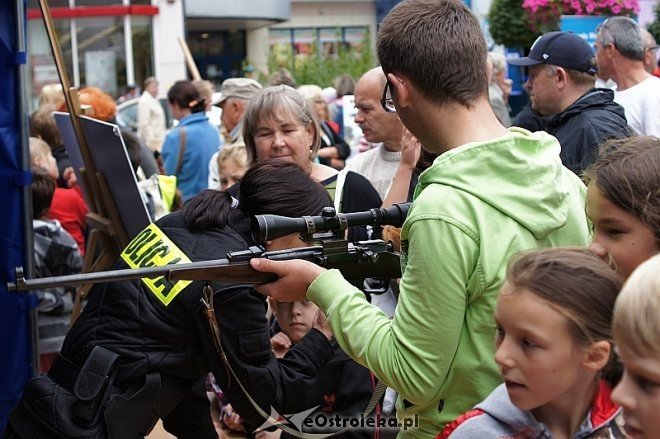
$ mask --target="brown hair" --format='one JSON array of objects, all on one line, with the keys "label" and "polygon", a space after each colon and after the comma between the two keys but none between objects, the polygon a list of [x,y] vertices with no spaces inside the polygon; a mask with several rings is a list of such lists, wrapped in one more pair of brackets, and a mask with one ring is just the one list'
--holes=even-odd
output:
[{"label": "brown hair", "polygon": [[297,90],[285,85],[266,87],[257,92],[248,105],[243,116],[243,137],[246,148],[248,165],[252,165],[258,161],[256,150],[255,136],[260,122],[270,119],[277,120],[277,116],[283,113],[292,115],[294,119],[305,127],[311,123],[314,128],[314,139],[312,140],[310,160],[314,159],[321,143],[320,130],[314,111],[310,103]]},{"label": "brown hair", "polygon": [[407,0],[394,7],[383,21],[378,35],[377,50],[379,59],[385,73],[401,73],[411,80],[416,87],[431,101],[442,104],[457,103],[470,108],[480,97],[488,95],[487,48],[480,24],[472,12],[459,0]]},{"label": "brown hair", "polygon": [[[576,84],[582,86],[588,86],[592,88],[595,87],[596,77],[595,75],[591,75],[587,73],[571,69],[565,69],[569,78]],[[591,67],[592,66],[597,69],[597,62],[595,57],[592,57],[589,63]]]},{"label": "brown hair", "polygon": [[656,255],[638,266],[627,280],[616,301],[613,320],[613,330],[615,338],[619,344],[623,344],[636,355],[646,357],[651,356],[660,358],[660,320],[658,316],[660,312],[660,255]]},{"label": "brown hair", "polygon": [[51,105],[43,105],[31,114],[29,123],[30,125],[30,136],[40,138],[48,144],[51,149],[54,149],[62,145],[63,142],[57,125],[52,115],[53,111],[55,111],[55,107]]},{"label": "brown hair", "polygon": [[51,206],[56,186],[55,180],[48,174],[48,171],[40,167],[33,167],[32,169],[33,177],[31,185],[33,216],[34,219],[40,219],[46,216]]},{"label": "brown hair", "polygon": [[201,98],[198,88],[190,81],[186,80],[181,80],[174,83],[174,84],[169,90],[167,94],[168,101],[172,104],[176,103],[180,107],[184,109],[190,109],[192,113],[196,113],[204,111],[206,105],[205,100]]},{"label": "brown hair", "polygon": [[[511,260],[508,267],[506,279],[514,287],[514,291],[525,290],[542,299],[567,318],[569,329],[576,343],[582,346],[588,346],[598,341],[605,341],[613,343],[612,330],[612,319],[614,304],[623,282],[622,278],[609,266],[589,250],[581,248],[551,248],[520,253]],[[610,360],[603,371],[603,378],[615,386],[621,376],[621,370],[615,355],[611,354]]]},{"label": "brown hair", "polygon": [[623,139],[611,140],[605,143],[596,162],[591,165],[585,172],[585,181],[589,184],[595,184],[603,196],[618,207],[635,215],[655,235],[656,247],[660,248],[660,139],[650,136],[640,136]]}]

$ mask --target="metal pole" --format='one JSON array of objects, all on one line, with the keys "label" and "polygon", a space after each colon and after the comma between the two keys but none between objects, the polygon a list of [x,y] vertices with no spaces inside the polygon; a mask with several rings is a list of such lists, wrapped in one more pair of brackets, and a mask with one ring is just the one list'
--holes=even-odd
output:
[{"label": "metal pole", "polygon": [[[22,171],[29,171],[31,167],[29,153],[29,138],[28,123],[26,116],[28,112],[28,80],[27,63],[17,64],[17,75],[19,79],[19,101],[20,123],[21,167]],[[32,205],[31,186],[23,186],[23,207],[22,212],[25,233],[24,237],[26,272],[31,277],[34,272],[34,247],[32,221],[33,216]],[[38,339],[37,310],[33,308],[30,312],[31,365],[33,375],[37,374],[39,370]],[[18,52],[27,54],[26,33],[25,25],[26,15],[23,0],[16,1],[17,45]]]}]

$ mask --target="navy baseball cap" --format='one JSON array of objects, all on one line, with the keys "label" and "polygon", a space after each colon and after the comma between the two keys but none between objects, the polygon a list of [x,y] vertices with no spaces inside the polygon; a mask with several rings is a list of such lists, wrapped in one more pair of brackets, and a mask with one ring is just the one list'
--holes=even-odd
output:
[{"label": "navy baseball cap", "polygon": [[506,61],[510,64],[518,66],[529,66],[541,64],[547,64],[559,66],[564,68],[586,73],[591,75],[595,75],[597,71],[597,67],[591,63],[595,55],[591,46],[580,36],[571,32],[563,32],[557,31],[547,33],[539,37],[531,47],[529,56],[520,58],[516,58]]}]

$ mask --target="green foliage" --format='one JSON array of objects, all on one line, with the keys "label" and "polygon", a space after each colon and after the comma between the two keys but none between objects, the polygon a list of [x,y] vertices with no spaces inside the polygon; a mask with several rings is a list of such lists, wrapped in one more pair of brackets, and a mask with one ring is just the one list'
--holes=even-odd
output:
[{"label": "green foliage", "polygon": [[[336,54],[325,55],[316,44],[312,44],[312,54],[295,56],[290,45],[273,47],[269,55],[269,70],[273,72],[283,67],[290,71],[298,85],[307,84],[314,84],[324,87],[332,86],[335,78],[343,74],[349,74],[356,80],[367,71],[375,66],[375,57],[371,50],[370,37],[368,30],[366,36],[358,47],[349,48],[341,43],[337,44]],[[341,41],[341,35],[338,31],[337,41]]]},{"label": "green foliage", "polygon": [[511,47],[529,48],[535,40],[541,34],[531,31],[528,24],[528,16],[522,5],[522,0],[493,0],[490,7],[488,15],[490,33],[496,43]]},{"label": "green foliage", "polygon": [[653,36],[657,42],[660,41],[660,2],[657,2],[654,9],[655,20],[648,26],[648,30]]}]

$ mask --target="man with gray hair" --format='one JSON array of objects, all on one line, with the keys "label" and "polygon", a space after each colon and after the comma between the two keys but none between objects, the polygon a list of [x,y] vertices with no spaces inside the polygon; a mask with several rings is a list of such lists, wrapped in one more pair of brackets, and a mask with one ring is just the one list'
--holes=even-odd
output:
[{"label": "man with gray hair", "polygon": [[599,74],[604,80],[611,78],[618,84],[614,100],[624,107],[628,123],[637,134],[660,136],[660,78],[655,77],[646,71],[644,64],[645,56],[645,46],[641,28],[633,19],[626,17],[612,17],[607,20],[599,27],[596,42],[596,54],[598,62]]},{"label": "man with gray hair", "polygon": [[488,52],[488,60],[491,64],[493,68],[493,72],[489,86],[489,99],[494,112],[498,120],[507,128],[512,125],[510,113],[510,107],[508,103],[508,98],[512,89],[512,80],[507,77],[507,66],[505,56],[497,52]]},{"label": "man with gray hair", "polygon": [[[255,80],[250,78],[229,78],[222,83],[220,91],[221,95],[219,102],[216,105],[222,109],[221,122],[221,127],[225,141],[228,145],[243,144],[242,133],[242,118],[249,102],[256,92],[262,88],[261,84]],[[208,189],[220,189],[220,178],[218,166],[219,150],[212,157],[209,163],[209,168]]]}]

